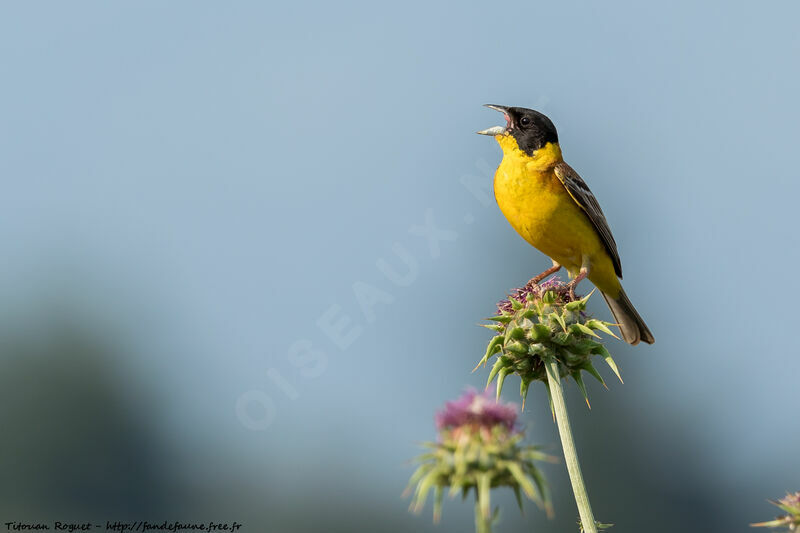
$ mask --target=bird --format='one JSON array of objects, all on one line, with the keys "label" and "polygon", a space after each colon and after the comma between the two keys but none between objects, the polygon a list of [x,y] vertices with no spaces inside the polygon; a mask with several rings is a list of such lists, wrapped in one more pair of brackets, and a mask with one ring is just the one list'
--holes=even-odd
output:
[{"label": "bird", "polygon": [[535,284],[564,267],[572,280],[567,284],[571,293],[580,281],[587,278],[600,290],[626,342],[634,346],[641,341],[651,344],[656,340],[621,286],[622,270],[617,246],[605,216],[596,198],[580,175],[564,161],[555,126],[547,116],[533,109],[486,104],[488,108],[504,113],[506,125],[488,128],[477,133],[494,137],[502,149],[503,156],[494,177],[494,195],[500,209],[512,227],[530,244],[552,259],[553,266],[530,280],[528,284]]}]

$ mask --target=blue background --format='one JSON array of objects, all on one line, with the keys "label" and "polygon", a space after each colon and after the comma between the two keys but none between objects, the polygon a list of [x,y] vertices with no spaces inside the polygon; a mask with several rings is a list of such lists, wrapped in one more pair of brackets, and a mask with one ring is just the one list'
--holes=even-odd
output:
[{"label": "blue background", "polygon": [[[796,282],[800,70],[797,3],[678,2],[659,8],[638,2],[457,4],[178,2],[45,2],[5,4],[0,11],[0,245],[0,519],[7,520],[239,520],[247,531],[469,531],[472,506],[446,501],[442,525],[407,513],[402,494],[419,441],[434,439],[433,412],[468,385],[481,387],[487,372],[470,373],[490,334],[477,326],[504,294],[550,264],[515,234],[487,194],[501,152],[494,141],[473,133],[503,120],[483,102],[538,108],[557,123],[566,160],[586,179],[605,210],[622,254],[626,289],[658,339],[653,347],[610,342],[626,383],[589,384],[593,410],[588,412],[574,385],[566,391],[595,514],[619,531],[738,531],[778,513],[764,501],[800,488]],[[497,497],[504,510],[498,531],[573,531],[576,513],[563,464],[544,467],[554,489],[556,520],[548,522],[532,505],[521,518],[509,493]],[[542,389],[532,389],[523,419],[530,440],[561,453]],[[326,313],[351,320],[343,328],[352,342],[343,347],[317,323]],[[433,249],[418,230],[427,218],[448,234]],[[406,277],[400,287],[380,271],[381,260]],[[517,401],[516,382],[511,378],[503,397]],[[611,318],[600,298],[592,299],[595,313]]]}]

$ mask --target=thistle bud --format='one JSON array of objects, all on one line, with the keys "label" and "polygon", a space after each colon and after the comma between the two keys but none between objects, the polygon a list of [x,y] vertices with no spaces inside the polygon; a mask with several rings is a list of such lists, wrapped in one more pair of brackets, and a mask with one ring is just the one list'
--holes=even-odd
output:
[{"label": "thistle bud", "polygon": [[600,343],[600,332],[614,336],[609,327],[613,324],[592,318],[585,311],[590,294],[583,298],[573,297],[568,286],[555,277],[539,285],[529,285],[513,291],[509,298],[498,303],[498,314],[490,318],[497,333],[491,340],[485,353],[478,366],[485,365],[495,357],[486,386],[497,378],[498,397],[505,377],[512,373],[518,375],[522,382],[521,390],[523,409],[529,384],[534,381],[547,382],[544,361],[552,357],[558,364],[560,377],[571,377],[577,384],[588,404],[588,398],[581,372],[587,372],[605,386],[604,381],[593,365],[591,357],[598,354],[621,380],[618,369],[607,349]]},{"label": "thistle bud", "polygon": [[435,420],[439,435],[438,441],[423,444],[429,451],[414,460],[420,465],[410,479],[406,494],[414,492],[410,510],[420,513],[430,492],[434,492],[434,522],[440,519],[444,491],[448,490],[450,497],[460,494],[465,498],[474,491],[476,502],[476,519],[490,522],[494,515],[491,511],[490,489],[509,486],[515,493],[518,504],[522,509],[522,494],[550,513],[551,509],[548,490],[544,477],[533,462],[543,460],[552,461],[553,458],[541,452],[538,447],[520,445],[524,435],[517,425],[517,410],[514,405],[496,402],[489,390],[481,394],[470,390],[458,399],[447,403],[436,415]]},{"label": "thistle bud", "polygon": [[785,528],[786,531],[800,531],[800,491],[793,493],[789,493],[783,498],[777,502],[770,501],[786,513],[778,517],[774,520],[758,523],[751,524],[751,526],[756,527]]}]

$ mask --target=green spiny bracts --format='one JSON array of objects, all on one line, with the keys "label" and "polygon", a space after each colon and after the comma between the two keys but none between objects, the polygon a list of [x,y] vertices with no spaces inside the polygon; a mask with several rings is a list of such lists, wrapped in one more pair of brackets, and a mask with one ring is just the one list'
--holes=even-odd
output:
[{"label": "green spiny bracts", "polygon": [[788,531],[800,531],[800,491],[793,493],[788,493],[785,497],[778,501],[771,502],[785,512],[786,514],[778,517],[774,520],[759,523],[751,524],[751,526],[758,527],[783,528]]},{"label": "green spiny bracts", "polygon": [[472,490],[476,501],[476,523],[478,531],[488,531],[497,514],[491,511],[490,490],[499,487],[509,487],[514,491],[521,510],[523,494],[551,514],[552,510],[546,480],[533,462],[542,460],[551,461],[555,459],[540,451],[539,447],[522,445],[523,434],[516,426],[517,411],[513,405],[499,403],[490,395],[470,391],[456,401],[450,402],[437,414],[436,421],[439,432],[439,441],[422,444],[430,450],[414,459],[419,465],[409,482],[406,494],[414,493],[410,510],[420,513],[430,492],[434,493],[434,521],[439,521],[445,490],[452,497],[460,493],[465,500]]},{"label": "green spiny bracts", "polygon": [[485,326],[498,334],[491,339],[483,357],[475,368],[487,364],[491,358],[496,357],[488,378],[487,385],[497,378],[497,393],[498,399],[505,379],[510,374],[517,374],[521,380],[520,394],[524,405],[530,383],[537,381],[547,382],[544,360],[554,358],[558,364],[560,377],[572,377],[589,404],[582,372],[586,372],[606,386],[591,360],[593,355],[602,357],[616,375],[622,381],[617,367],[610,354],[600,341],[598,331],[617,337],[609,328],[613,324],[592,318],[584,311],[591,293],[584,298],[576,298],[567,285],[554,278],[540,285],[529,285],[515,290],[508,300],[501,301],[498,305],[498,315],[488,319],[495,323]]}]

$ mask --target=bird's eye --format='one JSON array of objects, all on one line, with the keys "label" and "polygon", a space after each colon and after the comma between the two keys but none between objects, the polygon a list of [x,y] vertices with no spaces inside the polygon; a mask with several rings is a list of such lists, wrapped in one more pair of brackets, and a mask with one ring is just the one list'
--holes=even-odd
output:
[{"label": "bird's eye", "polygon": [[520,125],[523,126],[528,126],[531,124],[531,120],[529,117],[525,116],[520,119]]}]

